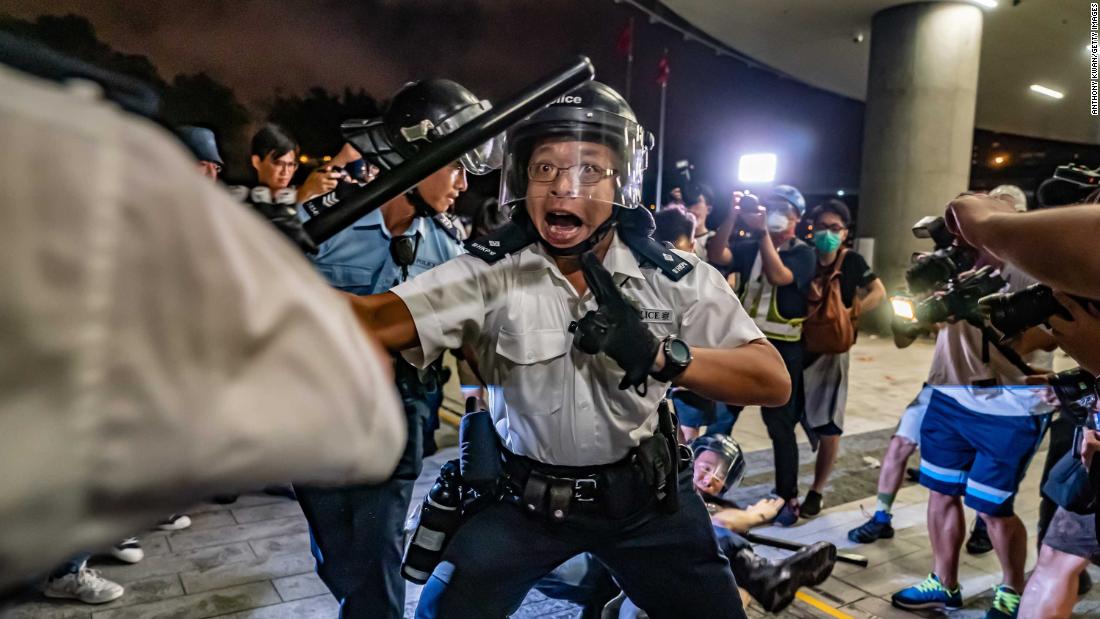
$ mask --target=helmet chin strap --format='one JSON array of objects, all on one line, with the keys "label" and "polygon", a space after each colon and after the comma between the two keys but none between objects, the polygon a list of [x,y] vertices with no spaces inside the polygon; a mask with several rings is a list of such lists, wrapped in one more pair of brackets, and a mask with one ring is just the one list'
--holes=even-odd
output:
[{"label": "helmet chin strap", "polygon": [[404,194],[410,203],[414,206],[415,212],[415,217],[424,217],[429,218],[433,217],[438,213],[424,199],[415,186]]},{"label": "helmet chin strap", "polygon": [[567,248],[559,248],[552,245],[538,235],[540,242],[549,254],[556,257],[565,257],[576,256],[593,250],[603,239],[614,226],[617,221],[619,212],[621,207],[617,204],[613,204],[612,212],[608,219],[598,226],[588,238],[579,243]]}]

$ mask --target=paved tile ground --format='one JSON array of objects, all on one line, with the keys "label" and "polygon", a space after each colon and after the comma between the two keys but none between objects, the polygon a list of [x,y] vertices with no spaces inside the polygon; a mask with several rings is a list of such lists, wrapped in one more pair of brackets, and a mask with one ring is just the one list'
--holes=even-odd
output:
[{"label": "paved tile ground", "polygon": [[[121,565],[109,559],[95,559],[95,567],[128,588],[121,600],[99,607],[45,600],[31,590],[14,606],[0,612],[0,619],[50,618],[65,619],[195,619],[218,616],[239,619],[335,618],[336,605],[314,573],[306,525],[297,503],[264,495],[246,495],[230,506],[205,504],[192,509],[193,526],[187,531],[147,533],[143,538],[147,558],[136,566]],[[866,569],[840,564],[828,582],[806,593],[845,616],[894,618],[914,615],[891,608],[887,600],[893,591],[922,578],[928,570],[930,558],[925,525],[926,491],[910,483],[899,493],[895,516],[896,538],[857,548],[846,539],[846,531],[866,518],[861,510],[873,508],[877,470],[873,464],[880,457],[899,414],[918,389],[927,369],[932,347],[924,342],[899,352],[887,341],[864,337],[854,350],[847,430],[838,467],[826,496],[827,509],[819,516],[790,529],[762,528],[757,533],[803,542],[829,540],[844,550],[866,554],[871,564]],[[772,483],[771,447],[757,412],[747,410],[735,431],[748,453],[749,471],[736,497],[747,502],[767,495]],[[952,615],[961,619],[979,618],[989,603],[989,588],[1000,579],[994,556],[962,557],[961,574],[968,607]],[[531,593],[516,617],[576,618],[578,612],[575,606]],[[1017,507],[1033,535],[1037,515],[1038,455],[1024,484]],[[449,447],[428,462],[416,490],[417,502],[432,482],[439,463],[455,455]],[[782,617],[823,617],[830,616],[802,601],[796,601]],[[1075,610],[1078,616],[1100,615],[1099,590],[1083,598]],[[805,488],[812,478],[812,455],[804,443],[801,452],[801,484]],[[418,596],[418,587],[408,586],[409,616]],[[760,546],[759,553],[780,558],[785,552]],[[454,444],[453,432],[440,432],[441,445]],[[756,608],[749,608],[751,617],[766,616]],[[1100,570],[1092,571],[1094,579],[1100,582]],[[456,398],[447,405],[459,409]]]}]

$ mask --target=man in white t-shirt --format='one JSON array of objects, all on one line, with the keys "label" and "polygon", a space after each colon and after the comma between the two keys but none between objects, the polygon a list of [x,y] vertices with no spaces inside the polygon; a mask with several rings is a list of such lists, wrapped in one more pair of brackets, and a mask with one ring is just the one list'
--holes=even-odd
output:
[{"label": "man in white t-shirt", "polygon": [[[978,327],[962,321],[946,324],[939,332],[927,384],[932,388],[919,436],[922,452],[920,483],[931,491],[928,507],[928,528],[933,550],[933,570],[924,582],[895,593],[891,601],[900,608],[960,607],[962,600],[957,578],[959,553],[965,530],[962,503],[976,510],[986,523],[1004,575],[1003,583],[996,588],[994,602],[986,617],[1014,617],[1024,583],[1024,567],[1027,552],[1026,529],[1013,510],[1014,496],[1049,422],[1052,407],[1043,400],[1044,388],[1025,385],[1029,369],[1020,365],[1034,362],[1037,370],[1050,370],[1051,356],[1040,349],[1054,349],[1053,337],[1039,329],[1028,330],[1009,347],[994,345]],[[1001,271],[1009,291],[1022,289],[1033,281],[1022,273],[1007,266]]]}]

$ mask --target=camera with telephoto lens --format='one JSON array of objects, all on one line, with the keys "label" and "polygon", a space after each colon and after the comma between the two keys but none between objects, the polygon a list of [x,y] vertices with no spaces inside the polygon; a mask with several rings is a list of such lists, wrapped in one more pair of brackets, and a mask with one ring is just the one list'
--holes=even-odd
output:
[{"label": "camera with telephoto lens", "polygon": [[1010,293],[995,294],[980,300],[982,310],[990,325],[1003,334],[1005,338],[1009,338],[1048,321],[1051,316],[1057,315],[1067,320],[1072,320],[1072,316],[1066,308],[1056,300],[1050,287],[1042,284],[1034,284],[1022,290]]},{"label": "camera with telephoto lens", "polygon": [[1096,377],[1080,367],[1060,372],[1049,377],[1048,381],[1062,409],[1070,414],[1078,424],[1093,429],[1097,429],[1096,418],[1096,406],[1098,401],[1097,384]]},{"label": "camera with telephoto lens", "polygon": [[958,320],[977,320],[983,317],[978,301],[1004,288],[1006,281],[988,265],[979,269],[961,276],[949,282],[944,289],[918,303],[914,310],[914,316],[917,322],[923,325],[930,325],[953,319]]},{"label": "camera with telephoto lens", "polygon": [[929,238],[933,240],[935,248],[932,252],[917,254],[905,275],[910,292],[916,294],[926,293],[937,289],[960,274],[973,268],[978,254],[974,249],[958,245],[954,236],[948,230],[943,217],[928,216],[921,219],[911,228],[914,236],[922,239]]}]

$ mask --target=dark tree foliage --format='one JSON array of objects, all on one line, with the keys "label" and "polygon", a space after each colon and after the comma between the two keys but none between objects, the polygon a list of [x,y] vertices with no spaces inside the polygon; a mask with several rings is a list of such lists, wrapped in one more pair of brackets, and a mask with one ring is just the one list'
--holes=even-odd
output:
[{"label": "dark tree foliage", "polygon": [[320,87],[312,87],[304,96],[278,94],[270,103],[267,120],[282,125],[297,137],[305,154],[315,157],[334,154],[339,151],[344,142],[340,134],[339,127],[344,120],[352,118],[370,118],[378,115],[380,108],[376,100],[363,90],[346,89],[339,96]]}]

